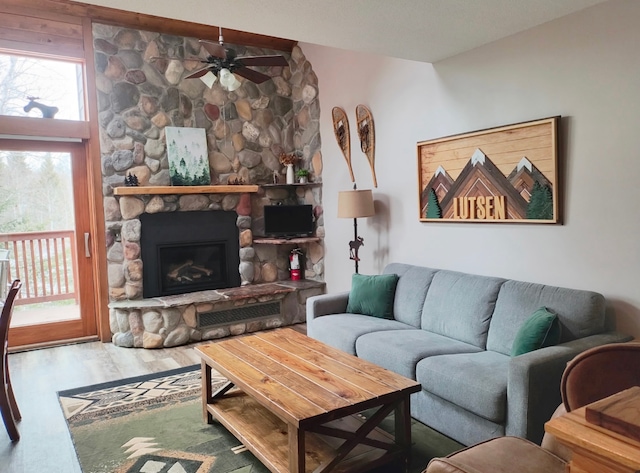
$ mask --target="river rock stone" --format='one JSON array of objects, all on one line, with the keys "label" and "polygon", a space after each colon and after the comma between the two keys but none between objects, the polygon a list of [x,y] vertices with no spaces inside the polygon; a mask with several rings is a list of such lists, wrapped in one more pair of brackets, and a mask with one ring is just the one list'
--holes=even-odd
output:
[{"label": "river rock stone", "polygon": [[119,172],[127,170],[133,163],[133,154],[131,150],[119,150],[115,152],[111,155],[113,169]]},{"label": "river rock stone", "polygon": [[168,332],[172,331],[179,323],[181,320],[181,314],[179,309],[173,308],[161,309],[161,312],[164,322],[163,326],[167,329]]},{"label": "river rock stone", "polygon": [[262,265],[261,270],[262,280],[265,282],[273,282],[277,281],[278,275],[278,270],[276,265],[269,262]]},{"label": "river rock stone", "polygon": [[123,78],[126,70],[125,66],[119,58],[115,56],[109,56],[107,61],[107,65],[104,71],[104,75],[108,78],[112,80],[119,80]]},{"label": "river rock stone", "polygon": [[128,281],[141,281],[143,273],[143,264],[142,260],[138,259],[137,260],[129,261],[126,265],[125,275]]},{"label": "river rock stone", "polygon": [[124,258],[129,261],[134,260],[140,257],[140,253],[141,251],[140,246],[138,243],[127,241],[125,241],[123,246],[124,254]]},{"label": "river rock stone", "polygon": [[164,143],[160,140],[153,140],[149,139],[145,145],[144,149],[147,156],[153,158],[157,159],[163,156],[165,152],[165,147]]},{"label": "river rock stone", "polygon": [[252,142],[256,142],[260,135],[260,129],[251,123],[249,122],[244,122],[242,126],[242,134],[246,140]]},{"label": "river rock stone", "polygon": [[191,332],[191,328],[186,325],[178,325],[175,329],[168,333],[164,341],[164,347],[173,347],[183,345],[189,341],[189,337]]},{"label": "river rock stone", "polygon": [[157,334],[163,326],[164,321],[162,317],[159,312],[155,311],[147,311],[142,314],[142,318],[145,331]]},{"label": "river rock stone", "polygon": [[203,210],[207,208],[209,204],[209,199],[204,195],[183,195],[179,197],[179,206],[181,210],[186,211]]},{"label": "river rock stone", "polygon": [[134,348],[134,335],[130,332],[126,332],[124,333],[117,333],[113,335],[112,341],[114,345],[125,348]]},{"label": "river rock stone", "polygon": [[164,340],[162,336],[158,334],[154,333],[147,332],[145,331],[142,337],[142,344],[143,348],[148,349],[155,349],[163,347]]},{"label": "river rock stone", "polygon": [[141,223],[137,218],[132,220],[126,220],[123,224],[121,230],[121,235],[124,240],[131,242],[138,242],[140,239]]},{"label": "river rock stone", "polygon": [[119,82],[114,84],[111,96],[111,105],[112,109],[116,114],[137,105],[140,97],[140,93],[135,85],[127,82]]},{"label": "river rock stone", "polygon": [[134,84],[140,84],[146,81],[146,76],[143,71],[138,69],[139,70],[130,70],[125,73],[125,80]]},{"label": "river rock stone", "polygon": [[160,212],[164,210],[165,205],[163,199],[157,195],[152,197],[145,207],[145,212],[151,214]]},{"label": "river rock stone", "polygon": [[182,317],[187,326],[193,328],[197,327],[197,322],[196,307],[192,304],[185,308],[184,313],[183,311]]},{"label": "river rock stone", "polygon": [[170,177],[168,169],[162,169],[157,173],[153,175],[150,179],[149,184],[153,186],[163,186],[170,185]]},{"label": "river rock stone", "polygon": [[119,287],[123,286],[125,282],[124,271],[122,264],[117,263],[108,264],[108,283],[110,287]]},{"label": "river rock stone", "polygon": [[241,248],[239,252],[239,256],[241,261],[253,261],[253,259],[255,255],[255,251],[253,247],[244,247],[246,248]]},{"label": "river rock stone", "polygon": [[184,71],[184,67],[181,61],[175,60],[171,60],[169,63],[165,72],[165,76],[168,82],[173,85],[177,85],[180,81],[182,74]]},{"label": "river rock stone", "polygon": [[124,261],[124,256],[123,247],[121,242],[115,242],[109,249],[107,252],[107,261],[114,263],[120,263]]},{"label": "river rock stone", "polygon": [[141,166],[137,166],[129,169],[128,174],[135,175],[137,178],[140,186],[148,186],[151,175],[151,170],[147,166],[143,165]]},{"label": "river rock stone", "polygon": [[255,152],[248,149],[244,149],[238,153],[238,159],[242,165],[248,168],[252,168],[257,166],[261,161],[261,155]]},{"label": "river rock stone", "polygon": [[120,220],[121,216],[119,205],[115,197],[104,197],[104,212],[106,221],[111,221]]},{"label": "river rock stone", "polygon": [[239,266],[239,270],[242,280],[249,283],[253,282],[254,278],[254,268],[252,263],[248,262],[241,262]]},{"label": "river rock stone", "polygon": [[115,312],[118,328],[119,329],[115,331],[124,332],[130,331],[129,316],[128,311],[120,310],[116,309]]},{"label": "river rock stone", "polygon": [[243,248],[247,247],[252,246],[253,242],[253,237],[251,229],[241,230],[239,239],[240,247]]},{"label": "river rock stone", "polygon": [[108,135],[112,138],[121,138],[125,136],[126,130],[126,125],[124,121],[119,117],[118,117],[109,122],[106,129]]},{"label": "river rock stone", "polygon": [[144,212],[145,208],[144,202],[140,199],[136,197],[130,196],[124,196],[120,198],[120,210],[123,218],[128,220],[136,218]]}]

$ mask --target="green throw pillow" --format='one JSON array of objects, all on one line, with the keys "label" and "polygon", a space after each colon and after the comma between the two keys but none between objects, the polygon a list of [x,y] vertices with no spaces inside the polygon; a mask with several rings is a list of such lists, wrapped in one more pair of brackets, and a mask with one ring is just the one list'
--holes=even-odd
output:
[{"label": "green throw pillow", "polygon": [[348,301],[347,312],[372,316],[381,318],[394,319],[393,310],[395,291],[399,276],[395,274],[389,274],[368,276],[355,273],[352,277],[352,285]]},{"label": "green throw pillow", "polygon": [[559,343],[561,327],[557,315],[551,312],[545,307],[541,307],[530,316],[521,327],[517,333],[512,346],[511,356],[516,356],[545,347],[552,346]]}]

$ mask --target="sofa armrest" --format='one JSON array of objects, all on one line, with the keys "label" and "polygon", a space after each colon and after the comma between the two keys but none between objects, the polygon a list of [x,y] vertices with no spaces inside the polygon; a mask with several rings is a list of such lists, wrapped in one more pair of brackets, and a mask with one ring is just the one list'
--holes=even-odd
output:
[{"label": "sofa armrest", "polygon": [[556,407],[561,403],[560,384],[561,378],[567,363],[578,354],[592,347],[612,343],[628,341],[633,337],[614,332],[608,332],[578,339],[558,345],[536,350],[510,359],[507,389],[507,414],[506,435],[524,437],[534,442],[540,443],[544,434],[544,423],[549,420]]},{"label": "sofa armrest", "polygon": [[349,291],[332,294],[325,294],[309,297],[306,301],[306,320],[308,324],[314,319],[321,316],[339,313],[345,313],[348,303]]}]

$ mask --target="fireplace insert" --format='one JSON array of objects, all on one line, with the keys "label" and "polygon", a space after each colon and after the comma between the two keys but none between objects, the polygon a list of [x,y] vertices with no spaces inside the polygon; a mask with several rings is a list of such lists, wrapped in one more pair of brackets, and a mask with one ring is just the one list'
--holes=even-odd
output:
[{"label": "fireplace insert", "polygon": [[145,298],[240,286],[238,229],[236,224],[237,214],[232,211],[195,211],[191,212],[172,212],[141,215],[141,252],[143,263],[143,294]]}]

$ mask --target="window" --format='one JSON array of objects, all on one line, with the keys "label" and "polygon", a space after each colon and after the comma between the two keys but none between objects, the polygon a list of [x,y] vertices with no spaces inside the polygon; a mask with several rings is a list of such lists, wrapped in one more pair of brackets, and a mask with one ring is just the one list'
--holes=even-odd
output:
[{"label": "window", "polygon": [[[51,111],[57,119],[76,120],[85,120],[84,106],[83,69],[82,63],[78,62],[49,59],[14,54],[0,53],[0,115],[16,116],[43,117],[47,111]],[[57,111],[46,108],[55,107]]]}]

